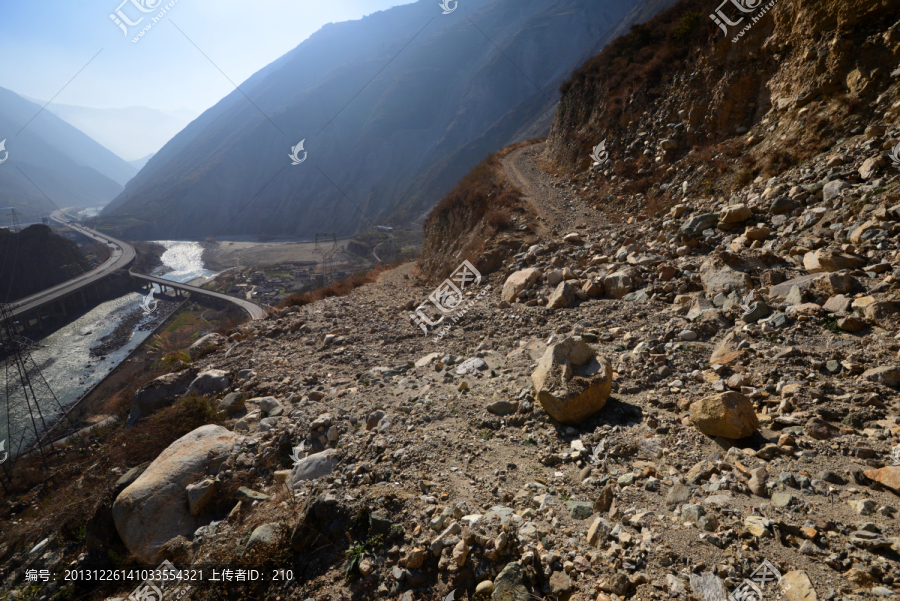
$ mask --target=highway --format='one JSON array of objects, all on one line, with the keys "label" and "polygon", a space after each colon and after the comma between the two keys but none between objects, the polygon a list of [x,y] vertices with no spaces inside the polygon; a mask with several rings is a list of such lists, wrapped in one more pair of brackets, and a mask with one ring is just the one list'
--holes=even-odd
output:
[{"label": "highway", "polygon": [[[70,295],[120,269],[126,268],[135,258],[135,249],[127,243],[96,231],[76,224],[61,211],[55,211],[50,217],[53,221],[66,226],[96,241],[107,245],[110,249],[111,254],[108,260],[98,267],[87,273],[23,299],[16,302],[12,311],[12,316],[24,316],[41,308],[63,300]],[[155,277],[129,272],[132,277],[202,295],[226,300],[239,306],[255,320],[266,316],[266,310],[254,303],[208,290]]]},{"label": "highway", "polygon": [[255,303],[224,294],[182,283],[175,282],[158,277],[146,275],[130,272],[131,276],[136,279],[168,287],[223,300],[236,304],[248,313],[252,319],[257,320],[266,316],[268,311]]},{"label": "highway", "polygon": [[114,271],[128,266],[135,257],[135,251],[130,245],[122,241],[109,237],[87,228],[77,225],[64,216],[61,211],[56,211],[51,215],[51,219],[109,247],[111,252],[109,259],[101,265],[89,272],[28,297],[21,299],[15,303],[15,307],[12,311],[13,316],[26,315],[38,309],[62,300],[80,289],[93,283],[105,277]]}]

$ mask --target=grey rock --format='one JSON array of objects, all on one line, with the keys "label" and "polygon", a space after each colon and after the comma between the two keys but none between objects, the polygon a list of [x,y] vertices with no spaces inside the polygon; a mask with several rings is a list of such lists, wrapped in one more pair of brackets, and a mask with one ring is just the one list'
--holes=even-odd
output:
[{"label": "grey rock", "polygon": [[229,384],[227,372],[220,370],[207,370],[199,374],[191,383],[189,387],[189,391],[202,395],[210,395],[215,394],[227,388]]},{"label": "grey rock", "polygon": [[588,519],[593,513],[593,503],[591,502],[575,501],[572,500],[564,502],[572,518],[580,520]]},{"label": "grey rock", "polygon": [[245,549],[245,553],[250,551],[257,547],[274,544],[278,541],[281,529],[280,524],[276,523],[268,523],[257,527],[252,533]]},{"label": "grey rock", "polygon": [[297,463],[291,472],[290,479],[291,484],[295,487],[301,482],[308,480],[314,480],[325,476],[331,473],[339,461],[338,452],[334,449],[327,449],[325,451],[311,455]]},{"label": "grey rock", "polygon": [[516,562],[511,562],[505,566],[501,572],[494,581],[494,591],[491,597],[493,601],[530,601],[530,595],[524,584],[522,577],[522,567],[520,563]]},{"label": "grey rock", "polygon": [[455,373],[458,375],[464,375],[488,369],[488,366],[484,360],[479,358],[471,358],[464,361],[456,368]]}]

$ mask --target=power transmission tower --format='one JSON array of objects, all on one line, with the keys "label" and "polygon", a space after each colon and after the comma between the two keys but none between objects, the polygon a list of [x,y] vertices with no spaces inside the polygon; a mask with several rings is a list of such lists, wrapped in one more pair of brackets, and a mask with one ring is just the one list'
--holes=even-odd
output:
[{"label": "power transmission tower", "polygon": [[[18,254],[18,235],[7,237],[2,266],[7,266],[10,253],[9,245],[14,244],[10,285],[0,305],[0,373],[4,379],[5,415],[0,415],[0,466],[6,478],[0,480],[6,490],[12,481],[14,466],[23,456],[34,453],[39,454],[45,464],[49,452],[48,443],[54,433],[63,434],[74,431],[73,424],[30,354],[34,343],[18,333],[18,325],[13,313],[16,306],[8,302],[14,280]],[[12,212],[13,231],[18,234],[20,230],[18,218],[14,209],[6,209]]]},{"label": "power transmission tower", "polygon": [[322,271],[327,283],[333,282],[334,276],[334,258],[340,251],[336,239],[336,233],[316,233],[314,252],[322,257],[321,261]]}]

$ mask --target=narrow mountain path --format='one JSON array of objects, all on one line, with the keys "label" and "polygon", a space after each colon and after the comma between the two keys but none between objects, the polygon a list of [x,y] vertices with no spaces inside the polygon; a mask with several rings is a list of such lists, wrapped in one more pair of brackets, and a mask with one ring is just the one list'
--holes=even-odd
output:
[{"label": "narrow mountain path", "polygon": [[541,169],[541,156],[544,151],[545,143],[538,143],[515,150],[501,160],[505,172],[512,182],[520,187],[523,193],[523,198],[533,210],[538,217],[536,232],[538,236],[544,237],[548,235],[569,233],[572,229],[595,228],[608,224],[604,215],[593,208],[576,195],[575,191],[566,180],[547,173]]}]

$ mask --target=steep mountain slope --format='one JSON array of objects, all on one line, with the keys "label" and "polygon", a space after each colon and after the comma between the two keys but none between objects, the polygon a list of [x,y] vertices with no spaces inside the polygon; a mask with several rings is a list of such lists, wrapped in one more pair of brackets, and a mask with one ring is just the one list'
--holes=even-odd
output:
[{"label": "steep mountain slope", "polygon": [[1,204],[18,208],[25,219],[34,219],[53,210],[53,205],[44,195],[61,207],[80,205],[84,206],[104,204],[114,198],[122,189],[122,185],[137,172],[134,168],[82,132],[35,104],[6,89],[0,88],[0,140],[6,139],[5,149],[9,154],[8,158],[0,167],[0,190],[6,199]]},{"label": "steep mountain slope", "polygon": [[[445,16],[426,0],[375,14],[359,21],[326,26],[294,50],[240,85],[252,104],[238,90],[205,113],[165,146],[96,222],[99,227],[129,228],[129,236],[202,237],[217,234],[307,235],[320,230],[348,233],[387,217],[418,174],[445,161],[437,188],[442,193],[486,154],[508,142],[529,119],[544,113],[546,125],[555,96],[555,83],[572,70],[590,46],[636,4],[633,0],[619,0],[601,5],[580,0],[531,1],[496,0],[475,2]],[[408,195],[403,198],[404,218],[424,211],[440,196]],[[302,166],[291,166],[287,154],[302,139],[309,158]],[[500,122],[497,134],[458,157],[450,157]],[[532,98],[531,104],[508,123],[501,123],[511,110]],[[228,222],[253,198],[252,205],[235,220]]]}]

